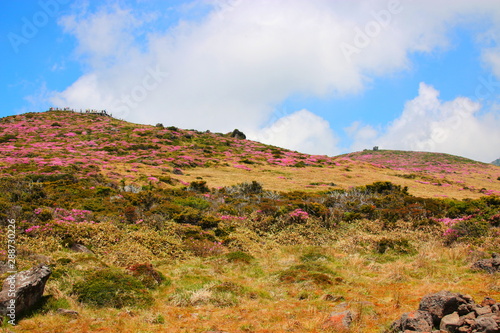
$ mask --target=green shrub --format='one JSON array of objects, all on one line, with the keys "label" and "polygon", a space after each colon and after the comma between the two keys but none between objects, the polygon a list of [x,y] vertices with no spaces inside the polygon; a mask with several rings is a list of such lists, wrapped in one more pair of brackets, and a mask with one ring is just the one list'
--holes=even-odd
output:
[{"label": "green shrub", "polygon": [[207,201],[201,198],[195,197],[188,197],[186,198],[177,198],[172,202],[175,204],[186,207],[189,207],[200,210],[204,210],[210,207],[210,203]]},{"label": "green shrub", "polygon": [[78,296],[78,301],[98,307],[108,307],[121,308],[125,306],[142,307],[146,307],[152,305],[153,299],[151,295],[140,280],[119,270],[107,268],[99,271],[88,274],[83,281],[76,283],[73,288],[73,293]]},{"label": "green shrub", "polygon": [[60,308],[64,309],[68,309],[70,308],[70,304],[67,299],[63,298],[58,298],[57,300],[54,296],[50,296],[44,303],[41,309],[39,310],[43,313],[45,313],[51,311],[55,311]]},{"label": "green shrub", "polygon": [[453,231],[449,234],[453,235],[449,241],[457,240],[468,241],[476,241],[480,238],[487,235],[489,228],[489,222],[481,220],[479,221],[472,219],[470,220],[464,220],[457,223],[450,228]]},{"label": "green shrub", "polygon": [[336,274],[332,270],[325,266],[321,264],[314,262],[308,262],[303,264],[295,265],[279,273],[278,277],[280,281],[287,283],[297,283],[309,281],[319,285],[331,285],[335,282],[333,278]]},{"label": "green shrub", "polygon": [[206,182],[204,181],[194,181],[192,182],[191,182],[189,187],[188,188],[189,191],[192,191],[202,193],[206,193],[210,191],[210,190],[206,184]]},{"label": "green shrub", "polygon": [[249,264],[256,259],[251,255],[242,251],[234,251],[236,252],[231,252],[226,254],[225,256],[229,262],[243,263],[248,264]]},{"label": "green shrub", "polygon": [[320,260],[329,261],[330,259],[329,257],[325,255],[318,252],[311,251],[304,254],[300,257],[300,260],[305,263],[308,262],[312,262]]},{"label": "green shrub", "polygon": [[386,253],[391,252],[395,254],[415,254],[416,252],[415,248],[411,244],[408,239],[395,239],[383,238],[377,242],[376,249],[377,253],[382,254]]},{"label": "green shrub", "polygon": [[131,272],[131,274],[144,284],[148,288],[152,289],[160,285],[164,284],[168,285],[171,284],[171,280],[167,278],[160,272],[154,269],[151,264],[134,264],[126,269]]}]

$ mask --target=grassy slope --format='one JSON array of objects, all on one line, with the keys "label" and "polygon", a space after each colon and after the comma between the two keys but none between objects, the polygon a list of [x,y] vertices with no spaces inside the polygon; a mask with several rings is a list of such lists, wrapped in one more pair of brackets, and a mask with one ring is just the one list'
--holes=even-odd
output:
[{"label": "grassy slope", "polygon": [[[408,187],[410,193],[424,197],[476,198],[486,194],[500,194],[500,167],[445,154],[396,151],[373,151],[353,153],[336,157],[311,156],[247,140],[239,140],[218,134],[161,128],[150,126],[133,124],[103,116],[56,111],[3,118],[0,124],[0,151],[3,157],[0,161],[0,173],[20,173],[13,164],[32,163],[33,169],[46,168],[47,172],[58,167],[76,165],[83,175],[92,166],[97,166],[102,174],[113,180],[126,179],[127,183],[145,184],[149,181],[148,177],[171,177],[179,181],[178,186],[193,181],[204,179],[210,187],[228,186],[244,181],[257,180],[267,189],[280,191],[295,190],[324,190],[369,184],[375,181],[388,181]],[[185,170],[184,175],[171,175],[173,166]],[[26,173],[30,168],[24,167]]]},{"label": "grassy slope", "polygon": [[[75,253],[61,247],[56,236],[40,238],[19,234],[21,264],[28,266],[36,262],[30,251],[48,255],[58,274],[49,280],[46,293],[69,302],[69,307],[81,313],[78,320],[62,316],[51,309],[46,313],[37,313],[10,330],[20,332],[203,332],[214,329],[236,332],[334,332],[322,326],[329,313],[342,308],[343,302],[358,315],[351,332],[379,332],[404,312],[416,309],[420,298],[427,293],[446,289],[470,294],[479,301],[486,295],[500,299],[500,285],[498,276],[472,272],[468,268],[474,259],[483,256],[477,250],[500,251],[498,237],[488,237],[480,244],[459,243],[452,247],[444,246],[440,237],[441,229],[433,227],[418,229],[408,221],[400,221],[393,227],[386,230],[378,220],[347,223],[332,229],[324,229],[313,223],[287,227],[282,230],[259,234],[243,222],[231,222],[233,245],[201,256],[180,254],[175,258],[152,256],[151,263],[172,280],[172,284],[153,291],[156,301],[151,309],[96,309],[80,304],[70,292],[72,283],[82,278],[80,272],[106,266],[125,267],[135,255],[142,260],[143,244],[156,241],[159,232],[145,228],[102,223],[89,226],[94,229],[88,242],[95,246],[96,257]],[[227,186],[256,179],[268,190],[304,190],[311,191],[344,188],[381,181],[388,181],[409,187],[410,193],[425,197],[477,198],[487,191],[500,191],[498,177],[500,168],[448,155],[391,151],[359,152],[337,157],[310,156],[245,140],[238,140],[215,134],[137,125],[95,115],[82,115],[66,112],[49,112],[2,118],[0,125],[0,152],[0,174],[16,176],[43,173],[50,175],[68,172],[84,178],[101,172],[110,181],[141,185],[152,183],[161,188],[181,187],[189,182],[203,180],[211,187]],[[315,262],[333,271],[335,278],[328,284],[310,282],[285,283],[279,279],[280,274],[296,265],[305,263],[304,254],[319,254]],[[377,252],[377,244],[386,239],[409,241],[414,252],[407,254],[400,251]],[[255,259],[249,263],[231,262],[224,254],[238,249],[254,255]],[[230,298],[217,299],[211,287],[235,286]],[[176,232],[166,238],[172,244],[184,245]],[[176,306],[187,294],[192,306]],[[182,168],[184,175],[172,174],[174,167]],[[98,241],[106,245],[101,247],[92,242]],[[83,224],[74,234],[82,232]],[[180,228],[173,224],[165,228]],[[162,246],[163,237],[156,244]]]}]

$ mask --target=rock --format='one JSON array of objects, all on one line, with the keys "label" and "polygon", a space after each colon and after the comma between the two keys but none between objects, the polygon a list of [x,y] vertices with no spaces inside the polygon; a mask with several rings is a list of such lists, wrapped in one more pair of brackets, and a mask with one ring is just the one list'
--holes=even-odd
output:
[{"label": "rock", "polygon": [[352,323],[353,319],[353,315],[351,311],[347,310],[346,311],[340,312],[332,312],[326,322],[324,326],[334,328],[334,329],[345,330],[349,329],[349,328]]},{"label": "rock", "polygon": [[62,315],[74,318],[76,318],[80,315],[79,314],[77,311],[65,309],[59,308],[55,311],[58,313]]},{"label": "rock", "polygon": [[[0,293],[0,316],[6,316],[13,315],[15,319],[21,314],[30,309],[39,302],[43,294],[46,282],[51,274],[51,269],[47,266],[42,264],[28,270],[19,272],[7,278],[4,282],[2,291]],[[15,294],[13,298],[13,288],[15,290]]]},{"label": "rock", "polygon": [[327,294],[323,296],[323,300],[328,301],[334,302],[341,301],[345,300],[346,299],[342,296],[333,295],[329,294]]},{"label": "rock", "polygon": [[141,192],[142,188],[142,187],[131,184],[130,185],[126,185],[122,187],[122,189],[124,192],[137,193]]},{"label": "rock", "polygon": [[85,246],[81,244],[73,243],[70,247],[71,250],[75,252],[78,252],[92,254],[94,253]]},{"label": "rock", "polygon": [[400,319],[399,319],[392,324],[391,329],[392,332],[403,332],[407,330],[421,332],[430,332],[432,329],[432,317],[430,313],[426,311],[417,310],[403,314]]},{"label": "rock", "polygon": [[500,257],[497,253],[493,253],[491,259],[483,259],[479,260],[473,264],[471,268],[477,270],[483,270],[491,274],[495,273],[496,272],[500,272]]},{"label": "rock", "polygon": [[490,307],[488,306],[483,307],[479,306],[475,306],[474,309],[474,311],[478,317],[484,315],[492,313],[492,311]]},{"label": "rock", "polygon": [[468,314],[472,312],[473,312],[474,306],[470,304],[462,304],[458,307],[458,311],[459,315],[463,316]]},{"label": "rock", "polygon": [[494,320],[492,316],[481,316],[476,319],[475,323],[474,332],[481,333],[479,332],[490,333],[496,333],[500,332],[499,327],[495,320]]},{"label": "rock", "polygon": [[496,304],[496,302],[493,298],[489,297],[485,297],[481,303],[481,306],[491,306]]},{"label": "rock", "polygon": [[452,312],[454,313],[445,316],[441,319],[440,326],[439,325],[440,330],[447,332],[455,332],[461,324],[461,321],[459,316],[457,312]]},{"label": "rock", "polygon": [[246,135],[242,132],[237,129],[233,130],[233,131],[230,136],[237,139],[246,139]]},{"label": "rock", "polygon": [[35,260],[37,263],[42,264],[48,265],[52,263],[52,258],[44,255],[39,254],[29,255],[29,259]]},{"label": "rock", "polygon": [[474,304],[473,299],[469,296],[451,292],[449,291],[442,291],[434,294],[429,294],[423,297],[421,301],[419,306],[419,310],[429,312],[432,316],[434,326],[439,327],[440,322],[443,317],[458,310],[461,304]]}]

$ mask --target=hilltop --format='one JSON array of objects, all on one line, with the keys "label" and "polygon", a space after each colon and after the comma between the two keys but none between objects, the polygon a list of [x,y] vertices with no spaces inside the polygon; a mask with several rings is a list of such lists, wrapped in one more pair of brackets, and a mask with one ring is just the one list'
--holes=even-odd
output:
[{"label": "hilltop", "polygon": [[132,184],[144,185],[150,182],[158,182],[170,186],[182,186],[201,179],[210,187],[230,186],[243,181],[257,181],[270,190],[282,191],[291,190],[325,190],[340,189],[369,184],[375,181],[389,181],[409,188],[410,193],[426,197],[446,196],[458,198],[476,198],[486,194],[500,194],[500,168],[490,165],[447,154],[395,151],[365,151],[333,157],[308,155],[248,140],[237,139],[226,134],[186,130],[160,124],[153,126],[134,124],[99,114],[78,113],[69,111],[51,111],[6,117],[0,120],[0,151],[3,157],[0,161],[0,172],[6,175],[31,173],[52,174],[64,173],[70,167],[71,172],[79,174],[98,173],[110,179]]},{"label": "hilltop", "polygon": [[[470,267],[500,251],[500,226],[499,167],[445,154],[392,151],[362,151],[334,157],[308,155],[224,134],[181,129],[172,126],[131,124],[102,114],[55,111],[0,118],[0,234],[15,236],[15,245],[0,247],[0,282],[9,276],[8,259],[14,257],[19,272],[43,264],[39,271],[50,272],[42,299],[32,310],[16,316],[18,325],[1,324],[12,332],[239,332],[277,333],[282,332],[383,332],[404,313],[416,308],[422,296],[445,289],[470,295],[476,299],[489,296],[500,300],[500,281],[496,275]],[[352,322],[347,331],[331,313],[351,312]]]}]

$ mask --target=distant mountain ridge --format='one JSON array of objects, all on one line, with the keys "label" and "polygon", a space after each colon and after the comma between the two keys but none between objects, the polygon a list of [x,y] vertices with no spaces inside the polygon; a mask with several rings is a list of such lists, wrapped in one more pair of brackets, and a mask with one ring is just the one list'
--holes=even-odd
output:
[{"label": "distant mountain ridge", "polygon": [[499,158],[494,161],[490,163],[497,166],[500,166],[500,158]]},{"label": "distant mountain ridge", "polygon": [[421,196],[479,197],[483,195],[500,193],[498,167],[453,155],[437,153],[384,150],[355,152],[334,157],[305,154],[245,139],[241,135],[234,137],[234,132],[225,134],[180,129],[174,126],[134,124],[97,113],[81,113],[69,111],[49,111],[37,113],[30,113],[0,118],[0,176],[44,177],[59,177],[67,173],[81,178],[91,174],[98,174],[111,180],[138,186],[154,182],[164,186],[188,186],[191,182],[204,181],[211,187],[229,186],[246,181],[258,181],[267,189],[280,191],[299,190],[326,191],[370,184],[376,181],[389,181],[409,188],[410,192]]}]

